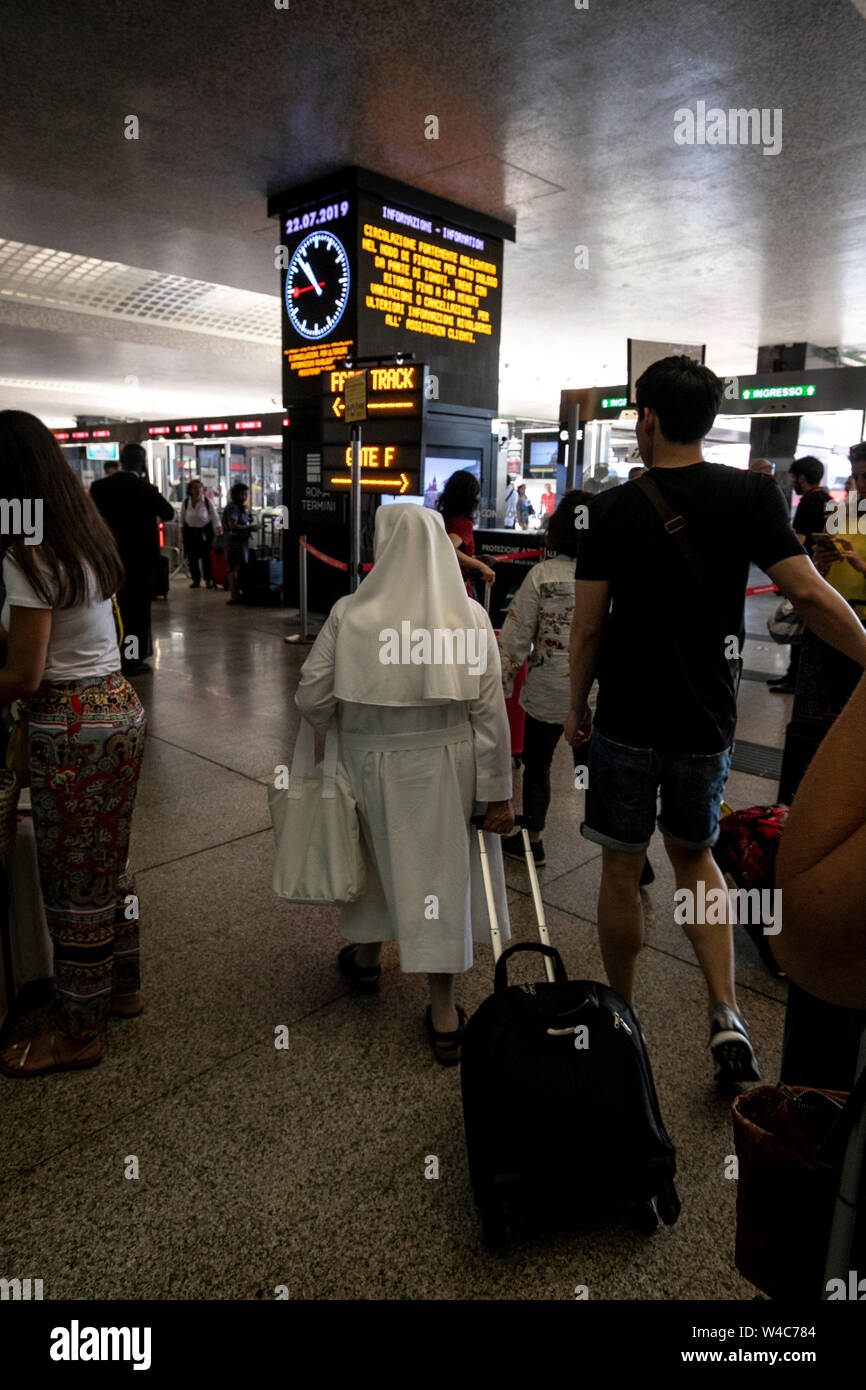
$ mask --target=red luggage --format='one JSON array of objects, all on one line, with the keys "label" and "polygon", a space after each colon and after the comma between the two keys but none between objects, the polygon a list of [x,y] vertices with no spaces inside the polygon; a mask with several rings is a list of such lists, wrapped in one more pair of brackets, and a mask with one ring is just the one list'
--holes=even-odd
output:
[{"label": "red luggage", "polygon": [[227,558],[225,552],[221,552],[211,551],[211,570],[214,583],[219,587],[225,587],[227,579]]},{"label": "red luggage", "polygon": [[520,695],[527,673],[527,663],[525,662],[515,678],[512,695],[506,699],[506,703],[511,739],[511,753],[513,757],[519,756],[523,751],[526,713],[524,709],[519,702]]}]

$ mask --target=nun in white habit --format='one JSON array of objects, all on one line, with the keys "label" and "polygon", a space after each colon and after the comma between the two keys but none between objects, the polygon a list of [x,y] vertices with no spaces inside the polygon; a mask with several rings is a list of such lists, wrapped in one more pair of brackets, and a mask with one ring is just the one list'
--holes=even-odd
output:
[{"label": "nun in white habit", "polygon": [[512,830],[510,738],[496,641],[486,610],[468,596],[453,547],[438,512],[408,503],[380,507],[375,518],[374,567],[356,593],[337,600],[303,667],[295,704],[319,734],[336,717],[341,753],[358,805],[368,884],[360,898],[342,909],[341,932],[350,944],[340,952],[340,964],[361,992],[375,993],[380,983],[379,953],[382,940],[397,940],[402,971],[429,974],[430,990],[427,1024],[438,1060],[447,1065],[458,1061],[465,1014],[454,1002],[454,976],[472,967],[472,940],[490,940],[477,842],[469,817],[485,810],[490,862],[503,938],[510,933],[499,836]]}]

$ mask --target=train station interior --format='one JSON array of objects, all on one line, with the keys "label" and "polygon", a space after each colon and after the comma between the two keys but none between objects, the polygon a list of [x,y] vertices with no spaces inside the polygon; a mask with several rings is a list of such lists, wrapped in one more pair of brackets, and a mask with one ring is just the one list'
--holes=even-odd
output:
[{"label": "train station interior", "polygon": [[[475,487],[474,551],[492,582],[453,563],[455,590],[497,634],[544,548],[553,510],[573,488],[607,515],[642,463],[635,382],[655,360],[675,356],[716,374],[720,405],[697,458],[740,474],[772,473],[789,523],[799,502],[796,463],[815,459],[830,509],[856,501],[857,448],[866,438],[866,209],[861,207],[866,0],[569,1],[379,0],[377,4],[221,0],[35,7],[13,0],[4,8],[0,102],[0,421],[35,415],[92,505],[134,445],[164,509],[154,518],[149,644],[121,667],[147,722],[128,850],[141,929],[141,1015],[107,1017],[99,1065],[0,1084],[0,1282],[37,1279],[45,1302],[451,1301],[731,1303],[742,1323],[770,1292],[743,1272],[732,1097],[781,1083],[789,980],[741,925],[732,927],[736,994],[761,1076],[731,1090],[716,1084],[707,1036],[706,978],[674,911],[677,883],[660,828],[652,833],[634,1006],[676,1166],[679,1217],[645,1228],[602,1202],[536,1214],[493,1250],[467,1155],[460,1066],[439,1065],[425,1021],[427,974],[403,970],[396,940],[385,940],[378,993],[366,995],[339,962],[341,907],[286,900],[274,892],[273,788],[291,763],[302,722],[295,700],[314,640],[345,595],[363,595],[391,506],[434,512],[458,473]],[[0,1050],[7,1059],[57,1027],[47,804],[32,752],[32,787],[16,785],[0,881]],[[770,632],[784,594],[749,555],[739,689],[724,812],[784,803],[799,696],[790,647]],[[566,740],[558,738],[537,880],[548,934],[572,982],[607,980],[598,929],[602,863],[621,844],[584,837],[588,798]],[[533,872],[508,852],[501,860],[513,940],[538,941]],[[472,967],[456,975],[455,1001],[470,1019],[493,992],[495,950],[476,937]],[[199,584],[185,505],[194,479],[219,530]],[[526,772],[514,719],[504,755],[519,812]],[[637,706],[671,673],[640,662],[627,675]],[[512,963],[508,981],[530,990],[544,972],[528,954]],[[84,799],[73,814],[87,856],[100,836]],[[227,520],[238,503],[250,516],[241,546]],[[37,729],[43,686],[21,697]],[[688,611],[713,620],[711,585]],[[666,610],[649,608],[646,625],[666,631]],[[14,703],[0,690],[4,742]],[[453,872],[443,861],[429,866],[437,885]],[[0,441],[0,494],[11,487]]]}]

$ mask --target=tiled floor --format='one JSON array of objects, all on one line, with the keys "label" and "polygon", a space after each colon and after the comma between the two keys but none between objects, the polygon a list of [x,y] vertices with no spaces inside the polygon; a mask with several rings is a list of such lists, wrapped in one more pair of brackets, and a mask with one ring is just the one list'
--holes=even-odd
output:
[{"label": "tiled floor", "polygon": [[[297,722],[291,698],[304,652],[280,640],[292,628],[285,612],[226,608],[221,594],[189,591],[182,580],[155,609],[156,671],[138,683],[149,712],[150,736],[135,822],[133,850],[143,914],[146,1011],[139,1020],[112,1024],[107,1056],[95,1071],[0,1087],[0,1245],[3,1269],[43,1278],[46,1298],[272,1298],[278,1285],[303,1298],[571,1299],[576,1284],[587,1284],[593,1299],[751,1298],[733,1266],[735,1184],[724,1173],[732,1149],[729,1104],[714,1091],[707,1053],[702,975],[672,914],[673,881],[660,844],[650,850],[657,880],[647,893],[648,945],[640,964],[638,998],[665,1120],[677,1145],[682,1217],[650,1238],[602,1217],[581,1232],[536,1234],[497,1259],[484,1253],[467,1180],[458,1075],[434,1064],[423,1031],[424,982],[401,973],[392,947],[379,998],[352,997],[336,968],[337,912],[285,905],[270,892],[272,849],[265,784],[290,753]],[[559,746],[542,881],[551,935],[573,977],[603,977],[595,930],[600,851],[578,835],[584,796],[571,787],[568,750]],[[737,985],[766,1077],[778,1074],[785,987],[765,973],[748,939],[737,939]],[[741,688],[739,737],[780,748],[791,702],[750,680]],[[508,862],[514,934],[531,938],[534,922],[525,869]],[[775,800],[773,782],[733,772],[726,797],[735,807]],[[490,990],[491,953],[483,946],[458,995],[471,1011]],[[787,652],[768,641],[746,643],[748,667],[781,674]],[[762,632],[773,598],[749,602],[749,631]],[[288,1050],[273,1046],[278,1026],[289,1026]],[[439,1179],[424,1178],[429,1155],[439,1158]],[[139,1178],[123,1176],[135,1156]]]}]

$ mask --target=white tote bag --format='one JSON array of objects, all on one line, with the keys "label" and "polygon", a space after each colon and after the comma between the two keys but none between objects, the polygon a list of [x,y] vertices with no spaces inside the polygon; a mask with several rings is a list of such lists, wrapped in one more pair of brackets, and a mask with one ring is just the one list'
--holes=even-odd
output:
[{"label": "white tote bag", "polygon": [[360,897],[365,885],[365,870],[360,843],[360,828],[355,798],[344,767],[337,762],[337,734],[333,725],[327,730],[324,760],[313,768],[314,730],[302,719],[294,753],[288,788],[269,787],[268,792],[276,849],[272,886],[276,895],[294,902],[316,904],[348,903]]}]

